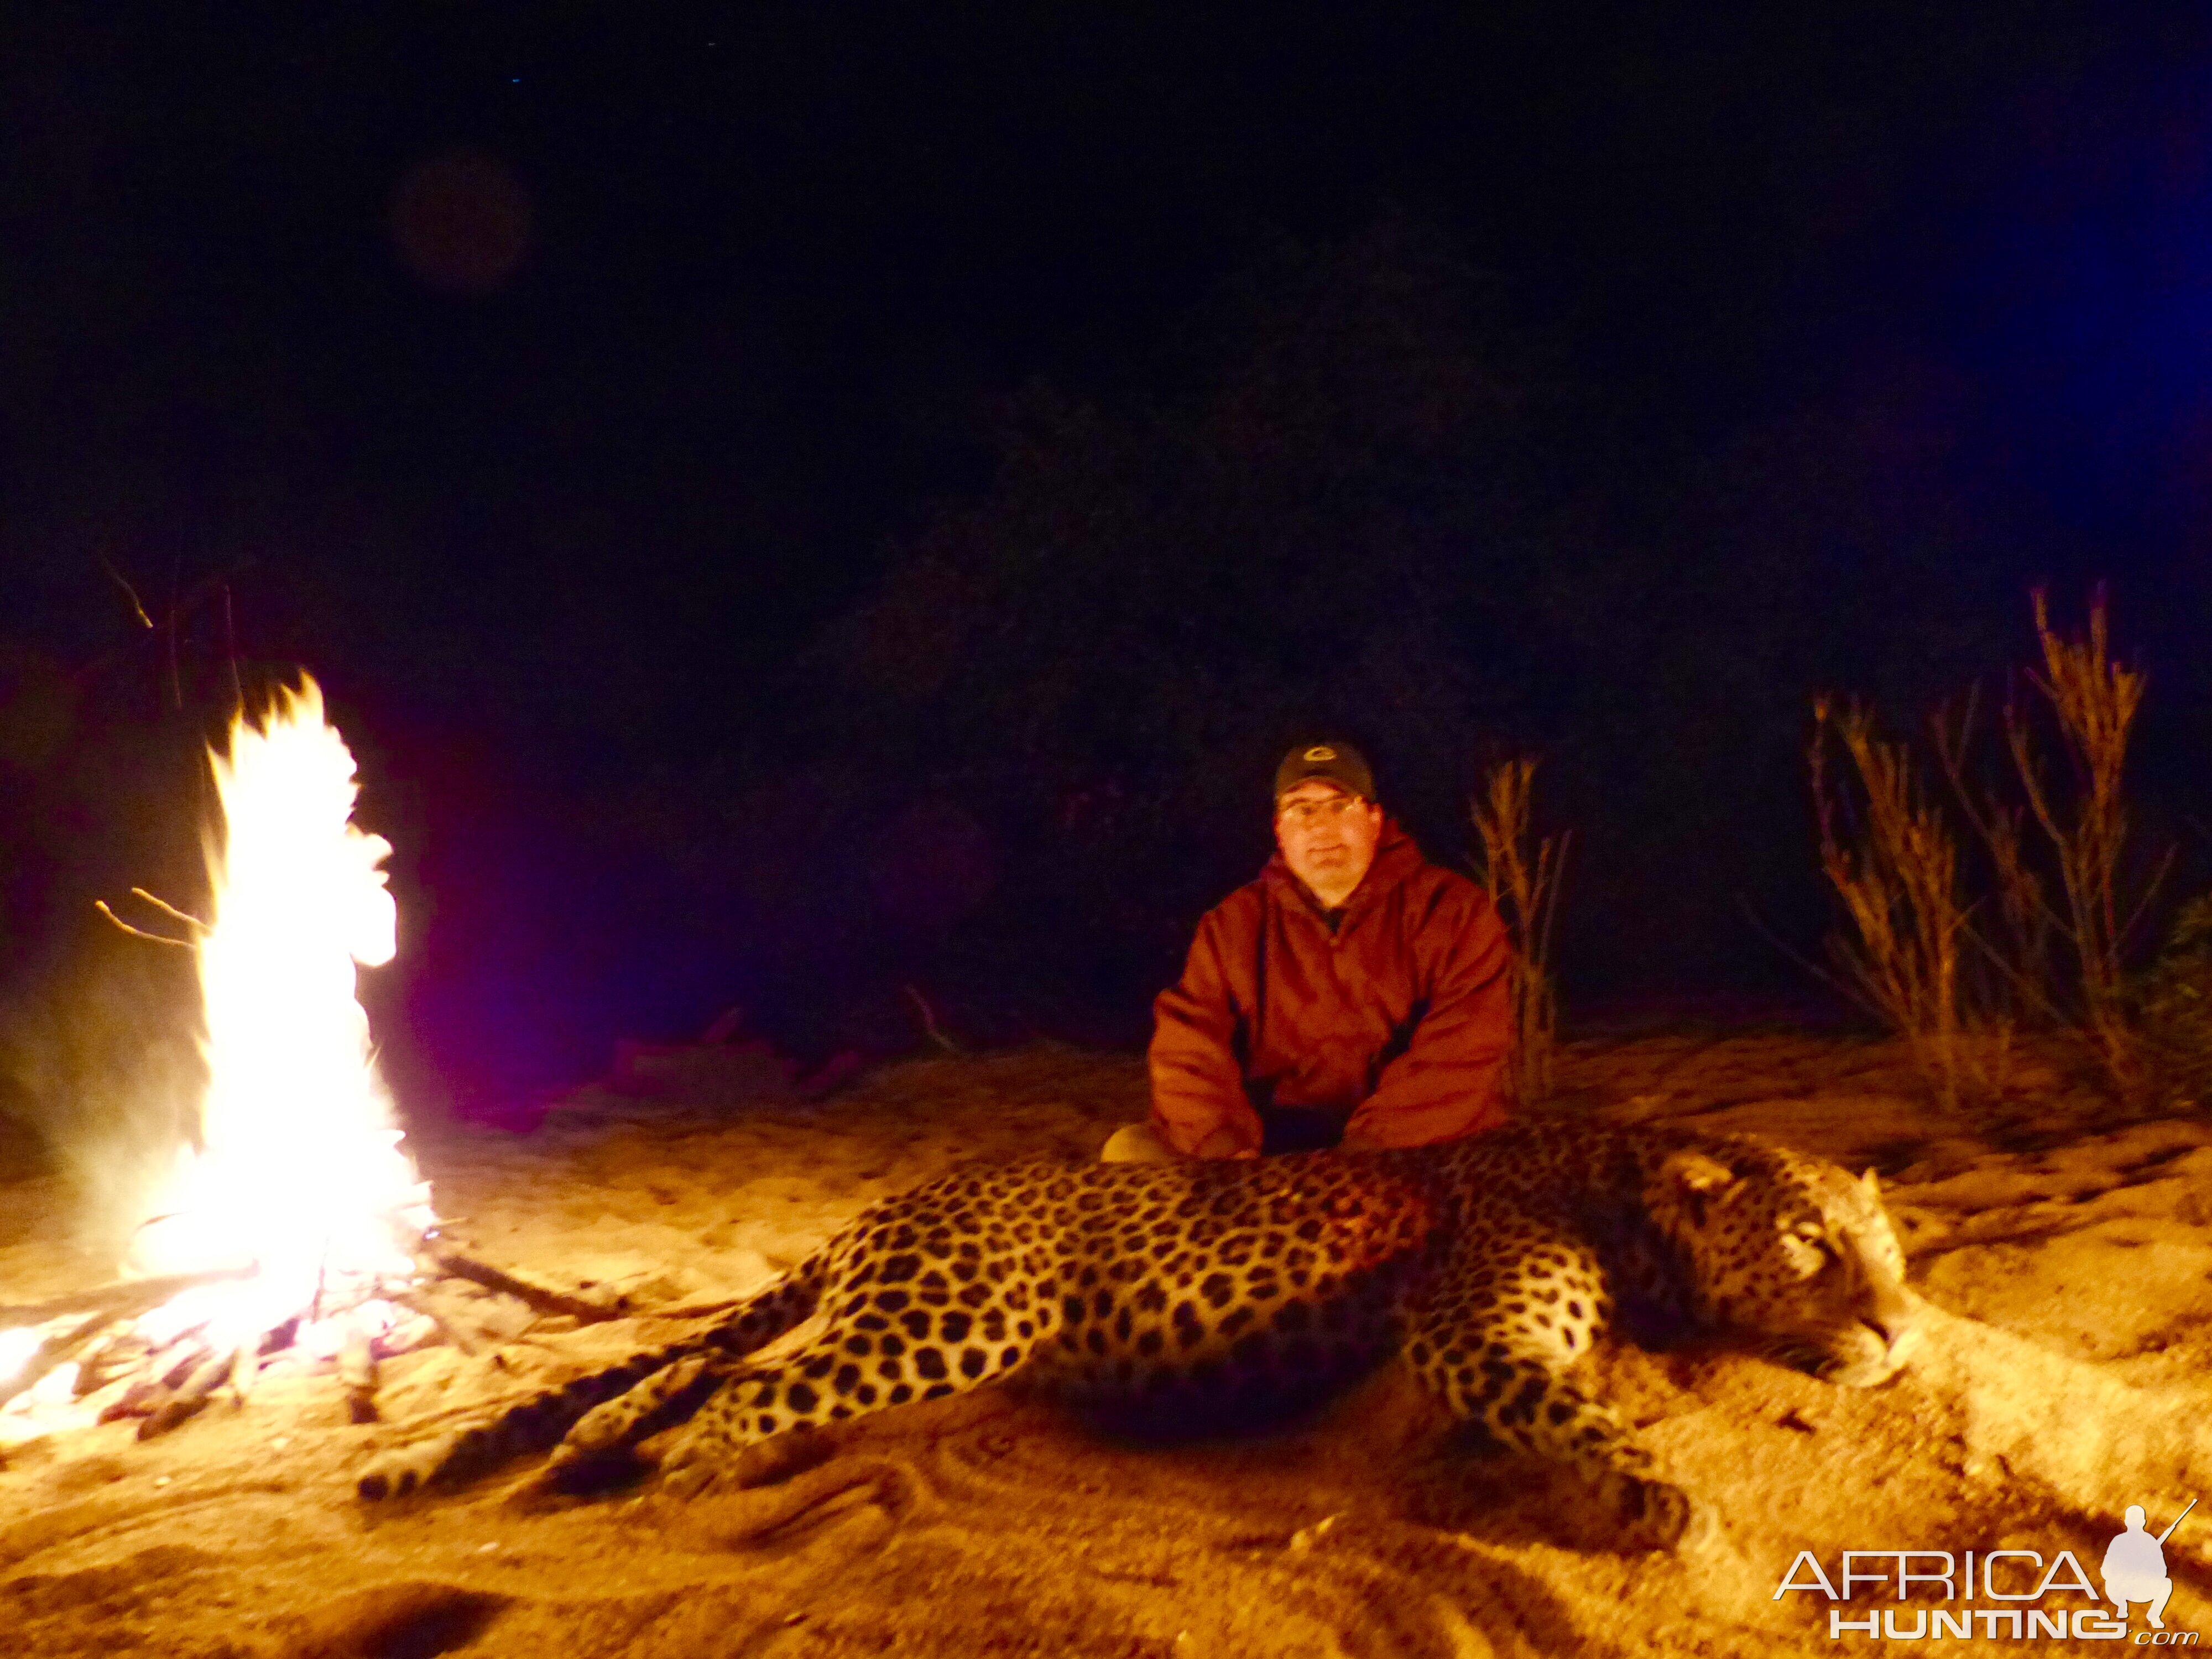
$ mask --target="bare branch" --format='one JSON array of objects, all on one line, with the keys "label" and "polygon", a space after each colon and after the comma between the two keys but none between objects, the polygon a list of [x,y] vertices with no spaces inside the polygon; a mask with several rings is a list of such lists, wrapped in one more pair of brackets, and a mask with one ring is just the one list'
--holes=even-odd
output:
[{"label": "bare branch", "polygon": [[179,921],[204,933],[212,932],[212,925],[167,902],[146,890],[135,886],[130,890],[133,896],[151,905],[173,919]]},{"label": "bare branch", "polygon": [[139,929],[124,921],[102,900],[94,900],[94,908],[112,924],[125,933],[149,941],[185,949],[195,948],[192,941],[174,939]]},{"label": "bare branch", "polygon": [[933,1043],[946,1054],[958,1055],[963,1052],[960,1046],[946,1036],[935,1019],[932,1008],[919,989],[912,982],[902,985],[902,991],[915,1005],[920,1015],[927,1035]]},{"label": "bare branch", "polygon": [[152,629],[155,625],[146,611],[132,586],[106,558],[101,557],[99,562],[106,571],[123,591],[132,605],[135,618],[144,629]]}]

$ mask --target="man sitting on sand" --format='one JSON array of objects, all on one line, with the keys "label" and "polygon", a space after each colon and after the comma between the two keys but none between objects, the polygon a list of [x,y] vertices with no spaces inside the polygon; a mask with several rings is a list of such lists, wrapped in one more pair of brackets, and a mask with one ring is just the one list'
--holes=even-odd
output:
[{"label": "man sitting on sand", "polygon": [[1111,1163],[1248,1158],[1279,1152],[1409,1146],[1458,1139],[1504,1121],[1511,947],[1484,890],[1468,879],[1429,863],[1378,804],[1369,765],[1351,744],[1332,741],[1293,748],[1276,770],[1274,824],[1279,852],[1257,878],[1203,917],[1181,981],[1158,997],[1151,1053],[1152,1115],[1115,1133],[1103,1154]]}]

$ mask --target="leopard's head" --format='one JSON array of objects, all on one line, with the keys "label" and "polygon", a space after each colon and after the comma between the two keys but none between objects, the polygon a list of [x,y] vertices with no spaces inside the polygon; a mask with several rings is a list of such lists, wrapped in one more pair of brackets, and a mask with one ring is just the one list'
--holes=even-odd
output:
[{"label": "leopard's head", "polygon": [[1730,1140],[1672,1152],[1659,1163],[1646,1195],[1655,1220],[1689,1260],[1692,1313],[1703,1322],[1755,1337],[1765,1353],[1842,1386],[1872,1387],[1899,1370],[1919,1340],[1921,1304],[1905,1285],[1904,1255],[1883,1204],[1874,1170],[1857,1179],[1826,1161],[1749,1141]]}]

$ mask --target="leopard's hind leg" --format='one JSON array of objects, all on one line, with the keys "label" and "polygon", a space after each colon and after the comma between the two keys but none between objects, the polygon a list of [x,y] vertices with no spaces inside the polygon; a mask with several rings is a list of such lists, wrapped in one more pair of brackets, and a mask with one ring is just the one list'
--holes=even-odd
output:
[{"label": "leopard's hind leg", "polygon": [[1614,1413],[1592,1395],[1572,1372],[1612,1314],[1613,1304],[1603,1267],[1590,1246],[1568,1231],[1516,1213],[1472,1219],[1407,1321],[1405,1358],[1425,1386],[1459,1419],[1480,1424],[1498,1443],[1567,1468],[1592,1492],[1613,1540],[1621,1547],[1670,1547],[1680,1540],[1693,1518],[1687,1494],[1654,1475],[1655,1461]]},{"label": "leopard's hind leg", "polygon": [[[1060,1329],[1058,1307],[1036,1286],[1001,1283],[983,1306],[932,1305],[896,1291],[900,1310],[891,1316],[882,1311],[883,1291],[858,1289],[835,1311],[823,1336],[773,1370],[747,1365],[732,1376],[696,1415],[661,1462],[679,1492],[694,1495],[732,1477],[738,1485],[759,1477],[738,1461],[745,1449],[781,1435],[810,1431],[891,1407],[944,1398],[1014,1374]],[[772,1458],[759,1467],[762,1476],[779,1467]]]},{"label": "leopard's hind leg", "polygon": [[817,1253],[711,1328],[657,1350],[647,1351],[509,1407],[489,1419],[383,1455],[360,1477],[356,1489],[362,1500],[376,1501],[437,1484],[457,1484],[514,1458],[559,1444],[556,1463],[565,1469],[633,1444],[696,1407],[743,1358],[797,1326],[812,1313],[820,1297],[827,1257]]}]

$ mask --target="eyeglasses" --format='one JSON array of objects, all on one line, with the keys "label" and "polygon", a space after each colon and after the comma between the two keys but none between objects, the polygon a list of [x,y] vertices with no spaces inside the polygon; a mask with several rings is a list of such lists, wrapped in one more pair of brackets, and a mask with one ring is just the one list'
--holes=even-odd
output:
[{"label": "eyeglasses", "polygon": [[1297,829],[1308,829],[1322,823],[1340,822],[1367,805],[1359,798],[1347,793],[1322,799],[1299,801],[1280,808],[1278,816],[1285,823]]}]

